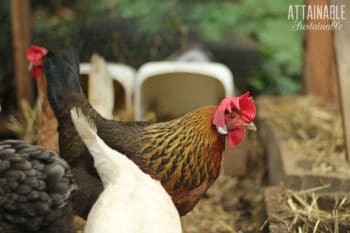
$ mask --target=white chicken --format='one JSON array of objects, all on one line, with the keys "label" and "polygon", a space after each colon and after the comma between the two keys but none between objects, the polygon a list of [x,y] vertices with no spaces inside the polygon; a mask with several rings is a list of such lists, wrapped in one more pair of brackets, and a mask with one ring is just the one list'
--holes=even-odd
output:
[{"label": "white chicken", "polygon": [[108,147],[97,134],[97,130],[93,122],[89,121],[83,114],[80,109],[73,108],[71,111],[71,116],[76,129],[93,157],[95,166],[104,186],[104,189],[90,211],[87,220],[84,231],[86,233],[97,233],[101,232],[108,233],[112,232],[129,233],[175,233],[182,232],[180,217],[171,199],[160,183],[141,171],[141,169],[124,155]]},{"label": "white chicken", "polygon": [[113,80],[111,74],[109,73],[107,65],[104,59],[100,56],[94,53],[91,58],[91,70],[89,75],[88,90],[88,99],[90,103],[97,111],[99,113],[104,117],[108,119],[113,119],[114,97],[114,91]]}]

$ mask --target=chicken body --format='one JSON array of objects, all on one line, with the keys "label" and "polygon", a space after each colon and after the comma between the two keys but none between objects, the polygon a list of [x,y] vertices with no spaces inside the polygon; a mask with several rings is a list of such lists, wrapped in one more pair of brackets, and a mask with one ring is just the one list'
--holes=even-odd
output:
[{"label": "chicken body", "polygon": [[[218,134],[211,123],[213,113],[216,107],[210,106],[202,108],[188,114],[181,118],[167,122],[153,124],[137,122],[133,123],[126,123],[103,119],[90,108],[88,102],[78,106],[83,107],[84,114],[95,121],[98,129],[98,135],[112,148],[126,155],[133,161],[146,173],[159,180],[172,198],[181,215],[185,214],[193,208],[202,196],[219,175],[225,142],[224,137]],[[80,210],[85,209],[83,215],[86,215],[93,201],[103,189],[98,180],[88,151],[76,132],[73,123],[66,114],[62,114],[59,119],[60,125],[59,137],[61,156],[71,164],[78,184],[84,186],[82,190],[76,192],[76,198],[80,200],[76,209]],[[86,179],[90,180],[89,187],[85,187]],[[82,198],[88,203],[88,206],[82,205]],[[208,126],[209,130],[203,130],[204,126]]]},{"label": "chicken body", "polygon": [[24,233],[37,232],[58,233],[60,232],[71,233],[75,232],[73,221],[73,212],[69,199],[72,191],[76,188],[69,165],[55,153],[37,146],[30,145],[18,140],[6,140],[0,142],[0,232],[9,233]]},{"label": "chicken body", "polygon": [[37,125],[37,144],[46,148],[54,151],[59,153],[58,139],[58,135],[57,131],[58,123],[56,118],[51,107],[47,98],[47,90],[46,77],[42,76],[37,79],[38,96],[39,106],[39,113]]},{"label": "chicken body", "polygon": [[79,110],[74,109],[72,112],[72,117],[75,127],[94,159],[94,165],[103,183],[104,189],[93,206],[88,216],[85,228],[84,233],[115,232],[115,229],[122,233],[151,233],[155,232],[174,233],[181,233],[181,223],[179,215],[171,199],[158,180],[152,179],[149,175],[144,173],[138,166],[124,155],[117,151],[112,149],[106,145],[96,133],[96,129],[93,123],[89,122]]},{"label": "chicken body", "polygon": [[109,73],[107,64],[103,57],[96,54],[93,54],[91,58],[91,70],[89,74],[88,87],[88,100],[97,112],[107,119],[113,119],[114,97],[114,91],[113,80],[111,74]]},{"label": "chicken body", "polygon": [[[193,111],[180,118],[168,122],[158,123],[132,122],[123,122],[107,120],[100,116],[91,106],[83,95],[79,82],[79,60],[73,50],[67,50],[62,57],[49,52],[45,59],[45,71],[48,78],[48,91],[49,99],[59,123],[59,141],[61,156],[71,164],[79,188],[77,193],[76,200],[79,205],[75,208],[81,216],[85,216],[102,190],[102,186],[98,178],[89,152],[74,128],[69,111],[75,107],[80,108],[87,117],[95,122],[99,136],[109,147],[124,154],[138,165],[142,171],[161,181],[162,184],[171,197],[180,214],[184,215],[193,208],[202,196],[219,175],[225,142],[225,136],[219,133],[213,122],[214,114],[217,108],[213,106],[203,107]],[[237,132],[243,137],[243,131]],[[225,133],[226,128],[220,130]],[[85,187],[88,183],[89,187]]]},{"label": "chicken body", "polygon": [[58,123],[53,111],[49,103],[47,96],[47,80],[42,70],[43,64],[42,58],[46,55],[47,51],[46,49],[38,46],[31,46],[27,51],[26,55],[27,59],[30,63],[30,67],[32,75],[36,78],[37,89],[38,93],[38,100],[37,98],[38,106],[38,116],[36,126],[37,130],[36,135],[37,135],[36,142],[37,144],[53,151],[57,152],[59,151],[58,144],[58,136],[57,129]]}]

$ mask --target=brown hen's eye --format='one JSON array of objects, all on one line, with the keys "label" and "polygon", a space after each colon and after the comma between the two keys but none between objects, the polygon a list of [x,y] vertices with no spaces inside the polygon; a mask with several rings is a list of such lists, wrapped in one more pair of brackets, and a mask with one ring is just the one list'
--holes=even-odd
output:
[{"label": "brown hen's eye", "polygon": [[234,113],[233,115],[232,113],[230,116],[230,119],[234,119],[235,117]]}]

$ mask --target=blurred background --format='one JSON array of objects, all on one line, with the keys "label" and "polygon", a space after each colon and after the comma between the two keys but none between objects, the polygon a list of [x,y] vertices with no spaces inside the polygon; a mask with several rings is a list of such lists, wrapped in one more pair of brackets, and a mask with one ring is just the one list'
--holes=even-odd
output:
[{"label": "blurred background", "polygon": [[[163,1],[157,0],[153,1],[99,0],[94,1],[82,0],[54,0],[50,1],[32,0],[26,6],[29,13],[28,30],[30,35],[25,43],[36,44],[53,49],[58,49],[70,46],[75,46],[79,48],[82,62],[88,62],[93,52],[98,53],[109,61],[125,63],[135,68],[140,67],[144,62],[163,60],[177,52],[194,45],[199,46],[211,55],[214,61],[220,62],[228,66],[234,75],[237,88],[243,91],[249,89],[253,95],[272,94],[279,94],[283,95],[300,93],[301,87],[302,48],[303,32],[290,30],[292,22],[287,20],[288,1],[278,1],[270,0],[258,1],[254,0],[238,1],[183,1],[179,0]],[[11,103],[15,103],[15,91],[13,47],[14,40],[11,33],[10,1],[0,2],[1,19],[0,32],[2,36],[0,40],[1,68],[0,75],[0,94],[3,111],[7,111],[13,107]],[[304,2],[300,0],[292,2],[296,4]]]},{"label": "blurred background", "polygon": [[[315,224],[335,226],[332,221],[338,222],[339,218],[321,219],[319,213],[311,222],[310,215],[301,215],[315,206],[302,206],[309,201],[316,203],[317,199],[310,199],[312,188],[332,183],[332,189],[327,186],[326,191],[350,192],[349,165],[346,150],[350,145],[349,127],[350,111],[349,69],[350,65],[348,38],[350,34],[350,19],[340,21],[340,30],[295,30],[296,24],[331,24],[329,19],[294,20],[288,19],[289,6],[302,5],[318,5],[347,4],[345,0],[299,0],[287,1],[265,0],[192,0],[152,0],[9,0],[0,2],[0,137],[23,137],[33,130],[36,114],[32,111],[38,91],[28,69],[25,52],[32,43],[54,50],[60,50],[72,46],[79,48],[81,63],[89,64],[94,53],[98,54],[108,62],[122,64],[132,68],[139,78],[151,73],[149,69],[141,69],[144,64],[151,62],[172,61],[194,48],[200,51],[205,60],[223,64],[233,76],[229,76],[228,91],[215,95],[214,103],[228,94],[238,95],[248,90],[255,97],[258,109],[258,136],[250,135],[234,152],[226,151],[224,168],[231,177],[220,177],[197,207],[183,219],[185,232],[276,232],[338,232],[325,230],[317,231]],[[140,83],[146,89],[142,92],[151,100],[142,102],[145,96],[135,94],[132,104],[145,105],[143,120],[167,120],[183,114],[189,110],[155,101],[160,97],[167,101],[166,95],[174,94],[176,103],[180,106],[188,104],[199,94],[199,86],[195,89],[186,84],[180,84],[179,88],[172,83],[156,86],[160,79],[154,78],[154,83]],[[128,105],[126,83],[114,87],[116,105],[125,110]],[[286,208],[282,210],[291,213],[284,220],[273,218],[280,214],[279,203],[269,203],[276,193],[284,193]],[[285,192],[284,187],[296,189],[311,189],[304,201],[294,193]],[[341,210],[344,214],[342,230],[349,230],[349,202]],[[268,217],[278,223],[276,229],[285,229],[280,231],[269,230],[265,221]],[[114,115],[114,119],[135,120],[132,112]],[[333,212],[334,199],[325,197],[329,212]],[[209,83],[209,89],[204,89],[203,93],[215,92],[217,84]],[[282,182],[285,186],[280,190],[265,191],[268,186],[279,186]],[[87,79],[81,78],[83,89],[88,92]],[[30,105],[23,105],[20,99],[26,99]],[[181,90],[190,94],[182,98]],[[163,112],[157,109],[157,105],[165,107]],[[86,67],[83,75],[87,75],[90,68]],[[284,228],[289,224],[290,231]],[[162,80],[168,76],[163,73]],[[286,202],[296,204],[287,206]],[[203,83],[208,74],[204,74]]]}]

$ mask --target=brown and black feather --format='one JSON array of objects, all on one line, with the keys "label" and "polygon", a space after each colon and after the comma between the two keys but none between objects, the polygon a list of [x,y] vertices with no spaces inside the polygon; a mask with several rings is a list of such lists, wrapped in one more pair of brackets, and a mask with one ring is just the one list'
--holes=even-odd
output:
[{"label": "brown and black feather", "polygon": [[[77,107],[82,108],[83,113],[95,122],[100,137],[112,148],[126,155],[132,160],[144,171],[160,181],[172,198],[181,215],[185,214],[191,210],[205,192],[219,175],[224,145],[224,137],[218,134],[212,123],[216,106],[204,107],[193,111],[180,118],[168,122],[156,123],[134,122],[122,122],[103,119],[87,101],[81,90],[72,79],[77,78],[78,74],[70,74],[70,72],[77,72],[77,69],[66,69],[67,63],[58,61],[73,61],[72,64],[78,64],[70,53],[66,52],[62,58],[52,54],[45,59],[45,69],[48,80],[48,92],[52,95],[49,99],[59,122],[59,141],[61,155],[73,166],[73,172],[77,177],[77,183],[79,187],[76,198],[79,204],[76,209],[81,216],[86,216],[92,203],[91,199],[96,199],[102,187],[94,168],[92,159],[83,143],[75,130],[70,117],[70,108]],[[65,72],[51,72],[60,69]],[[60,81],[60,79],[69,79],[69,81]],[[87,182],[91,187],[85,188]],[[69,55],[73,58],[64,58]]]}]

